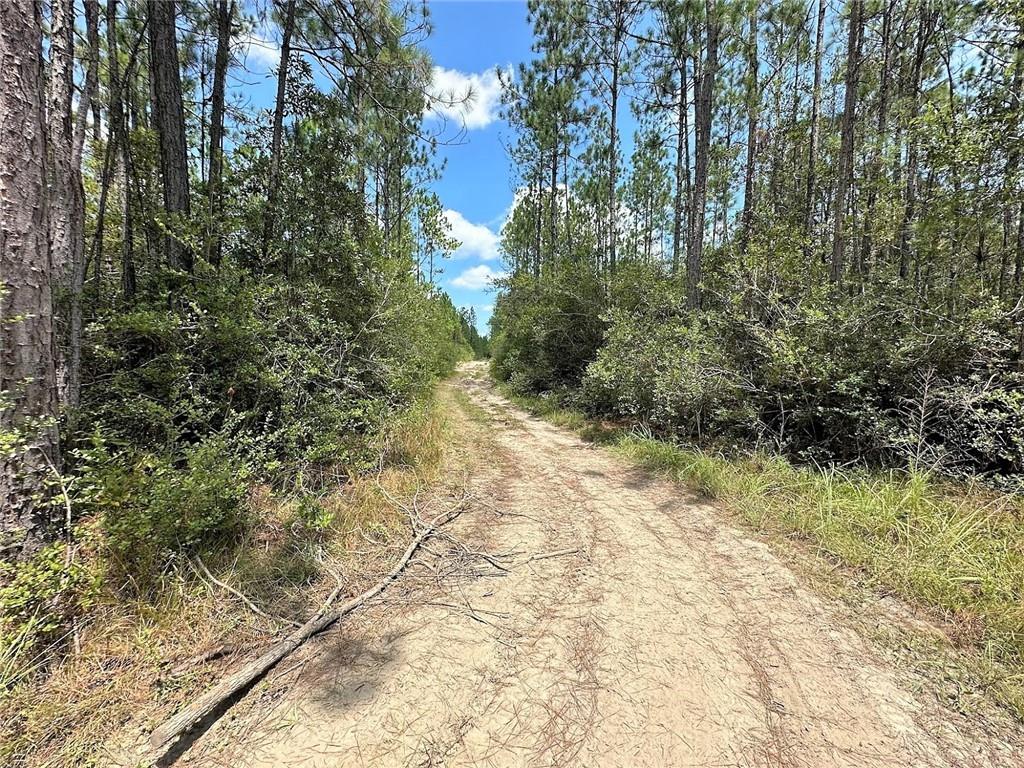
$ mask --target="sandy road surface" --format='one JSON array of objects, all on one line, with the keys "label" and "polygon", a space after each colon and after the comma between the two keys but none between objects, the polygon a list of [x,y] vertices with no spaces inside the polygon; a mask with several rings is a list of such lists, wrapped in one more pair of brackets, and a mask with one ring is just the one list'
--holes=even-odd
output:
[{"label": "sandy road surface", "polygon": [[[1024,765],[1024,758],[1004,741],[969,735],[964,721],[918,699],[902,686],[895,671],[762,543],[731,526],[721,514],[662,481],[652,479],[608,453],[513,408],[492,389],[480,367],[466,366],[448,393],[461,439],[479,456],[469,487],[479,503],[459,519],[452,533],[470,550],[491,552],[493,562],[469,555],[456,570],[424,565],[409,573],[387,607],[377,607],[312,644],[300,672],[258,717],[223,727],[218,747],[185,757],[191,763],[249,766],[966,766]],[[429,545],[441,557],[444,542]]]}]

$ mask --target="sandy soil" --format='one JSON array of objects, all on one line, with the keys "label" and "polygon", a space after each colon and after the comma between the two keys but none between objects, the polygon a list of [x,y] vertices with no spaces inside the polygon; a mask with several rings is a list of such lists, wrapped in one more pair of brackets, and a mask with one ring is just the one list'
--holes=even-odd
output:
[{"label": "sandy soil", "polygon": [[470,477],[470,508],[451,529],[453,539],[432,541],[427,557],[375,606],[309,646],[270,695],[212,730],[185,758],[186,764],[248,766],[935,766],[1024,766],[1012,745],[1021,734],[996,736],[927,700],[829,605],[767,547],[706,504],[553,426],[515,410],[493,390],[479,365],[464,366],[448,393],[460,441],[477,467]]}]

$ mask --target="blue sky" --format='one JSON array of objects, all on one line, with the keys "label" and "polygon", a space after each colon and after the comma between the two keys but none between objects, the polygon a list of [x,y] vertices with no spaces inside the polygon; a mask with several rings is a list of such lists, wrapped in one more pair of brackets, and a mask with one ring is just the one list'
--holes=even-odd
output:
[{"label": "blue sky", "polygon": [[511,141],[507,125],[499,118],[500,95],[495,68],[506,70],[531,57],[531,35],[525,2],[506,1],[460,1],[436,0],[430,4],[433,32],[425,44],[435,64],[435,86],[460,94],[471,84],[476,100],[428,121],[432,127],[444,126],[452,141],[441,149],[441,156],[446,162],[445,171],[434,187],[447,213],[454,237],[464,243],[446,264],[440,283],[458,306],[474,306],[481,330],[486,330],[494,295],[483,286],[489,276],[502,270],[496,237],[514,196],[508,160],[502,143]]}]

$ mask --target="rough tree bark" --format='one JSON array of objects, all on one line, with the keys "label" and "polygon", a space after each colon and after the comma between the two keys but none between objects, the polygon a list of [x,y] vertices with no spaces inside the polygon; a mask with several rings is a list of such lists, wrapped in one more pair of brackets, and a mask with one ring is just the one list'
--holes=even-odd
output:
[{"label": "rough tree bark", "polygon": [[35,0],[5,0],[0,3],[0,277],[0,434],[6,440],[15,433],[20,438],[14,450],[0,452],[0,556],[24,557],[36,551],[50,538],[52,526],[46,506],[40,503],[46,474],[59,464],[58,407],[51,286],[53,267],[50,254],[45,170],[46,156],[41,64],[42,50],[42,25],[40,6]]},{"label": "rough tree bark", "polygon": [[[78,124],[73,127],[75,5],[73,0],[52,0],[51,11],[50,61],[46,113],[49,193],[49,240],[54,286],[65,301],[67,324],[58,324],[61,352],[58,357],[58,380],[64,402],[72,408],[77,407],[80,375],[81,302],[81,263],[84,257],[84,227],[85,211],[80,166],[81,155],[94,77],[87,77],[80,102]],[[95,25],[95,16],[89,20]]]},{"label": "rough tree bark", "polygon": [[154,125],[159,136],[164,208],[167,217],[164,244],[166,264],[173,269],[191,273],[193,266],[193,255],[184,241],[175,235],[173,231],[183,226],[182,218],[187,218],[191,212],[189,186],[188,160],[176,33],[176,2],[172,0],[148,0],[149,16],[150,64],[154,99]]},{"label": "rough tree bark", "polygon": [[51,7],[51,33],[49,41],[49,71],[46,111],[49,195],[50,255],[56,279],[62,283],[73,262],[75,231],[72,211],[74,191],[72,153],[73,149],[72,102],[74,87],[74,60],[75,12],[73,0],[53,0]]}]

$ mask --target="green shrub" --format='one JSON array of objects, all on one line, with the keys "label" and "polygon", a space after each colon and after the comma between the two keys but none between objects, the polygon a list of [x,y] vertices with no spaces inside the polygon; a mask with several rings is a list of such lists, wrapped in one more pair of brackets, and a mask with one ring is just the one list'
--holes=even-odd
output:
[{"label": "green shrub", "polygon": [[[693,314],[685,309],[677,286],[662,280],[640,297],[635,291],[612,288],[621,305],[610,310],[603,343],[586,369],[578,394],[578,404],[591,413],[610,415],[648,426],[661,434],[766,445],[809,463],[858,461],[937,468],[947,472],[983,473],[1017,487],[1024,470],[1024,376],[1016,370],[1013,330],[1003,313],[986,306],[955,321],[917,312],[903,294],[883,286],[850,302],[815,295],[795,303],[765,295],[753,306],[712,307]],[[520,371],[517,356],[505,355],[508,381],[531,385],[530,366]]]},{"label": "green shrub", "polygon": [[492,369],[500,380],[508,381],[515,392],[527,394],[578,386],[586,367],[594,358],[601,343],[606,325],[602,316],[606,303],[604,288],[597,274],[587,267],[566,264],[558,281],[537,282],[525,275],[517,278],[498,299],[492,321]]},{"label": "green shrub", "polygon": [[248,488],[249,472],[243,458],[229,450],[222,438],[212,437],[186,451],[183,463],[179,467],[163,457],[124,450],[112,453],[100,441],[80,453],[81,500],[83,511],[99,520],[102,533],[102,546],[115,570],[143,586],[155,579],[168,558],[177,552],[190,550],[237,534],[244,522],[241,502]]},{"label": "green shrub", "polygon": [[[92,603],[97,585],[95,575],[78,560],[68,561],[66,544],[55,543],[41,550],[28,559],[20,562],[0,561],[0,635],[11,642],[20,641],[28,626],[34,642],[54,640],[57,634]],[[0,649],[5,648],[7,643],[0,641]]]},{"label": "green shrub", "polygon": [[714,334],[704,327],[702,320],[681,315],[660,317],[647,312],[631,313],[615,312],[604,345],[586,371],[580,396],[591,410],[604,411],[654,428],[700,438],[709,432],[727,434],[753,416],[745,410],[745,396],[740,378],[720,345],[713,343]]}]

